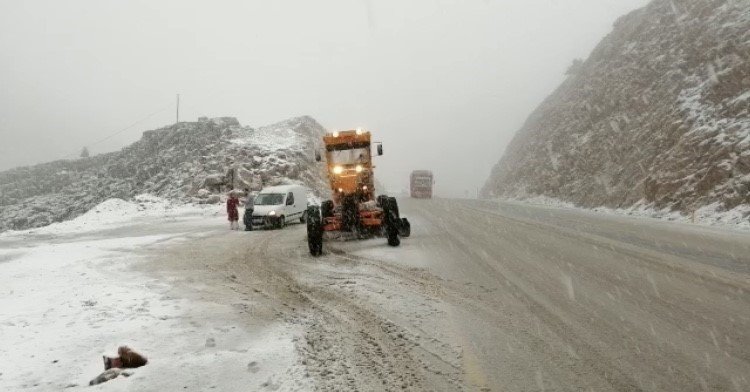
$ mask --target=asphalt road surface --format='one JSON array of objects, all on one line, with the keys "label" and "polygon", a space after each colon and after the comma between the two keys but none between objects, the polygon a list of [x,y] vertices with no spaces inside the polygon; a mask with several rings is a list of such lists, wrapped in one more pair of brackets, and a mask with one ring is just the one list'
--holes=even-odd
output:
[{"label": "asphalt road surface", "polygon": [[213,232],[165,252],[161,261],[143,268],[182,271],[205,285],[215,285],[216,301],[225,297],[219,286],[243,296],[262,300],[249,317],[280,320],[300,327],[304,336],[295,343],[303,372],[295,374],[310,381],[299,389],[380,391],[385,390],[474,391],[750,391],[750,234],[699,226],[524,205],[466,200],[402,200],[399,208],[412,222],[412,235],[397,248],[387,247],[385,239],[325,242],[323,257],[308,256],[304,225],[292,225],[283,230],[231,233]]}]

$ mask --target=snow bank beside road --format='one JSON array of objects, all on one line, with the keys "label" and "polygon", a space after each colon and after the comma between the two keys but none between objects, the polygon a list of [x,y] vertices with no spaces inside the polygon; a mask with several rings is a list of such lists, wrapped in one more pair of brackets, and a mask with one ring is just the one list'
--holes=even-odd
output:
[{"label": "snow bank beside road", "polygon": [[220,210],[221,206],[211,205],[199,205],[179,203],[148,194],[142,194],[135,197],[132,202],[117,198],[108,199],[97,205],[82,215],[68,221],[54,223],[40,228],[17,231],[7,231],[0,234],[0,238],[25,234],[46,234],[79,233],[95,231],[116,227],[125,223],[130,222],[137,218],[156,217],[169,218],[183,215],[194,214],[208,215]]},{"label": "snow bank beside road", "polygon": [[568,202],[545,196],[535,196],[522,199],[500,199],[505,201],[569,209],[575,209],[585,211],[592,211],[600,213],[659,219],[663,220],[725,227],[733,229],[750,230],[750,206],[741,205],[731,210],[723,210],[719,201],[696,210],[694,216],[684,215],[677,211],[672,211],[668,209],[656,209],[645,204],[640,203],[630,208],[621,208],[615,209],[604,207],[597,207],[589,209],[580,207]]},{"label": "snow bank beside road", "polygon": [[[206,217],[218,207],[175,206],[145,195],[133,203],[111,198],[75,220],[34,230],[4,234],[0,239],[0,335],[4,343],[0,346],[0,356],[9,360],[0,367],[0,391],[89,390],[88,382],[103,370],[102,354],[114,355],[118,345],[127,344],[149,357],[149,365],[135,370],[132,377],[116,379],[95,388],[102,390],[170,391],[196,387],[202,390],[243,390],[263,387],[283,389],[295,384],[290,377],[280,378],[296,359],[293,338],[298,332],[288,325],[266,324],[250,329],[234,307],[240,304],[253,308],[252,299],[242,302],[228,293],[220,293],[226,302],[204,298],[199,282],[192,283],[190,297],[175,283],[183,277],[175,275],[159,276],[134,272],[131,265],[153,262],[152,255],[163,254],[166,244],[178,244],[207,231],[225,229],[223,216]],[[141,225],[165,228],[161,233],[142,235]],[[71,235],[49,239],[47,232],[63,232]],[[90,230],[108,228],[105,234],[90,236]],[[183,218],[178,220],[164,219],[178,214]]]}]

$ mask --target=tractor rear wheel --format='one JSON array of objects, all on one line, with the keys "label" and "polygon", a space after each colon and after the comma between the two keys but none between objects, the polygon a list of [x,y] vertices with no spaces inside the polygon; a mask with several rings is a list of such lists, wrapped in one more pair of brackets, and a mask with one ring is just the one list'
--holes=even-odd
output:
[{"label": "tractor rear wheel", "polygon": [[309,206],[306,211],[307,221],[306,219],[307,233],[307,237],[310,254],[313,256],[320,256],[322,253],[322,246],[323,228],[320,208],[317,206]]},{"label": "tractor rear wheel", "polygon": [[398,229],[399,236],[406,238],[410,236],[411,229],[410,224],[407,218],[400,217],[400,214],[397,201],[395,197],[388,197],[388,202],[392,211],[393,211],[396,218],[396,222]]},{"label": "tractor rear wheel", "polygon": [[410,223],[407,218],[404,217],[399,219],[400,224],[399,231],[399,235],[402,237],[406,238],[410,236],[411,229],[410,224]]},{"label": "tractor rear wheel", "polygon": [[376,197],[377,205],[382,208],[386,203],[386,199],[388,199],[388,196],[384,195],[380,195]]},{"label": "tractor rear wheel", "polygon": [[399,226],[398,209],[395,198],[385,198],[383,201],[384,205],[382,206],[384,215],[383,217],[385,233],[388,241],[388,245],[396,247],[400,245],[399,230]]},{"label": "tractor rear wheel", "polygon": [[395,215],[396,218],[400,219],[400,215],[397,201],[395,197],[388,197],[391,208],[394,211]]}]

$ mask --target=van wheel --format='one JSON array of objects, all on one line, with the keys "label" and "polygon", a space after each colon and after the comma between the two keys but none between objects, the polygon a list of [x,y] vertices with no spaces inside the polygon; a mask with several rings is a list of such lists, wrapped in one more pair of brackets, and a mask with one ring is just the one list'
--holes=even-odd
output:
[{"label": "van wheel", "polygon": [[305,223],[307,219],[307,211],[304,211],[301,217],[300,218],[300,223]]},{"label": "van wheel", "polygon": [[278,221],[277,224],[277,229],[283,229],[285,226],[285,218],[284,216],[280,216]]}]

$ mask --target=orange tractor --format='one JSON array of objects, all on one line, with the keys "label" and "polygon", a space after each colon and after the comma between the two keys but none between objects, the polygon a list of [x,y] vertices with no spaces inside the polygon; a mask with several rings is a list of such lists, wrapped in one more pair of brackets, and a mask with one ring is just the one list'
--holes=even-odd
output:
[{"label": "orange tractor", "polygon": [[[372,157],[372,145],[370,132],[359,129],[328,133],[323,137],[328,176],[332,193],[332,200],[326,200],[319,206],[309,206],[307,210],[307,236],[310,253],[315,256],[322,254],[322,245],[324,233],[337,233],[348,232],[359,238],[381,235],[387,237],[389,246],[399,246],[400,237],[408,237],[410,233],[410,224],[407,219],[400,216],[396,198],[383,195],[375,197]],[[383,153],[382,144],[377,143],[377,156]],[[316,161],[322,161],[320,153],[316,151]]]}]

